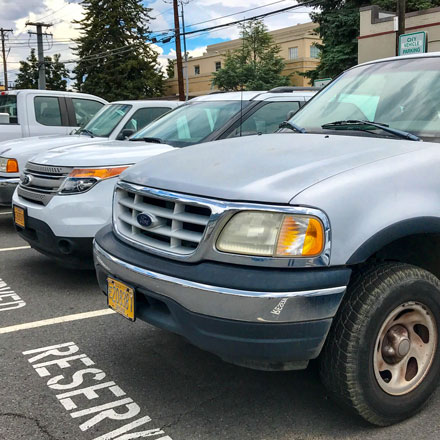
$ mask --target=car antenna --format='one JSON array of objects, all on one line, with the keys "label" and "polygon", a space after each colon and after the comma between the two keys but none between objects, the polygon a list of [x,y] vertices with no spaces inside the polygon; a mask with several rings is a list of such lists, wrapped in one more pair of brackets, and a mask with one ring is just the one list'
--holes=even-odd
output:
[{"label": "car antenna", "polygon": [[[240,95],[240,113],[239,128],[240,126],[239,136],[242,137],[242,132],[243,114],[243,85],[244,87],[243,80],[243,73],[244,75],[243,69],[241,74]],[[242,54],[244,54],[244,48],[245,50],[244,41],[244,33],[242,36]]]}]

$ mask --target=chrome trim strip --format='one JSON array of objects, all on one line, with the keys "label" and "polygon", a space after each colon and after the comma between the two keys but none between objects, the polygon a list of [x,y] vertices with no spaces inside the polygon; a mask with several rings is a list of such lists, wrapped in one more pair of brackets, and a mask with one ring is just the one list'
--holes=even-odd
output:
[{"label": "chrome trim strip", "polygon": [[17,176],[17,178],[12,178],[0,177],[0,187],[6,187],[15,186],[19,184],[20,180]]},{"label": "chrome trim strip", "polygon": [[208,285],[197,282],[186,280],[155,272],[128,263],[110,254],[94,241],[94,251],[95,265],[99,266],[110,275],[122,280],[136,288],[142,288],[171,299],[193,312],[220,318],[251,322],[270,322],[274,323],[306,321],[331,318],[335,315],[347,286],[305,291],[273,292],[264,292],[240,290]]},{"label": "chrome trim strip", "polygon": [[[114,195],[118,188],[138,194],[146,195],[172,201],[210,208],[212,213],[200,243],[195,251],[187,254],[179,254],[140,243],[128,237],[118,230],[115,209],[113,209],[113,228],[116,235],[123,241],[141,250],[168,258],[188,262],[198,262],[204,260],[211,260],[234,264],[262,267],[290,267],[294,268],[305,267],[328,266],[330,262],[331,238],[330,222],[325,214],[318,209],[300,206],[276,205],[240,202],[229,202],[199,197],[141,186],[123,181],[119,181],[116,186]],[[233,215],[243,210],[264,211],[291,214],[310,215],[319,219],[323,224],[326,238],[324,250],[320,256],[311,258],[299,257],[292,258],[286,257],[266,257],[241,255],[217,251],[215,244],[222,229]],[[114,197],[113,206],[116,202]]]}]

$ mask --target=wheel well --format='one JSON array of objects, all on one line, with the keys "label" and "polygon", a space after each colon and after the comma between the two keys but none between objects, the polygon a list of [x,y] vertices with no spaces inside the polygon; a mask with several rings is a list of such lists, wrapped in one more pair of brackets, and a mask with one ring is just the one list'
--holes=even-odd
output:
[{"label": "wheel well", "polygon": [[440,233],[430,233],[428,234],[415,234],[400,238],[384,246],[368,258],[367,262],[382,261],[396,261],[414,265],[429,271],[440,279]]}]

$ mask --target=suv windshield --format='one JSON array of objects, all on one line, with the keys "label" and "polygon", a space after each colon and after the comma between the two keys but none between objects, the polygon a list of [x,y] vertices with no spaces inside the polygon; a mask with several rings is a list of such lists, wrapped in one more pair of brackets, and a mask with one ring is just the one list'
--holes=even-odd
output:
[{"label": "suv windshield", "polygon": [[[194,102],[180,107],[165,115],[131,137],[132,140],[152,139],[178,147],[182,147],[202,142],[212,133],[221,128],[234,116],[240,112],[241,105],[240,101],[204,101],[200,102]],[[243,101],[243,109],[249,104],[249,101]]]},{"label": "suv windshield", "polygon": [[127,104],[111,104],[103,107],[90,121],[84,128],[78,130],[77,133],[84,133],[98,137],[108,137],[126,114],[128,113],[132,106]]},{"label": "suv windshield", "polygon": [[[342,75],[313,99],[304,109],[299,111],[290,121],[308,132],[326,132],[333,128],[321,126],[339,121],[359,120],[377,122],[381,124],[385,124],[391,128],[410,132],[432,141],[440,137],[440,90],[438,86],[440,79],[440,58],[436,57],[426,58],[398,59],[390,61],[379,62],[354,68]],[[372,127],[365,135],[375,134],[382,136],[387,134]]]},{"label": "suv windshield", "polygon": [[17,114],[17,99],[16,95],[10,95],[6,94],[4,95],[0,95],[0,113],[5,113],[9,115],[9,123],[14,124],[18,123]]}]

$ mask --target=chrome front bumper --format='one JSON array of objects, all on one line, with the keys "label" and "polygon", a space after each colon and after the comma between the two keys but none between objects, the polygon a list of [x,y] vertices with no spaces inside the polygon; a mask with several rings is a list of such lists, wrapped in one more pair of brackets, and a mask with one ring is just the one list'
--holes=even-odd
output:
[{"label": "chrome front bumper", "polygon": [[[189,311],[212,317],[241,321],[259,323],[289,323],[320,320],[334,317],[345,292],[346,286],[300,291],[275,292],[239,290],[204,284],[178,278],[148,270],[124,261],[108,253],[95,242],[94,247],[94,253],[95,265],[97,269],[138,289],[155,293],[171,299]],[[312,268],[310,277],[314,277]]]},{"label": "chrome front bumper", "polygon": [[12,203],[12,196],[16,188],[20,181],[20,178],[10,178],[0,177],[0,206],[10,206]]}]

